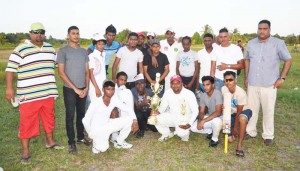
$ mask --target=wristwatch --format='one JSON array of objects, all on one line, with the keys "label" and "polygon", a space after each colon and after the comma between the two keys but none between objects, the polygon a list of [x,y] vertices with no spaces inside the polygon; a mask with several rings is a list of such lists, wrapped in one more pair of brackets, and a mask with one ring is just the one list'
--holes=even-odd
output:
[{"label": "wristwatch", "polygon": [[285,81],[286,78],[285,77],[281,77],[281,79]]}]

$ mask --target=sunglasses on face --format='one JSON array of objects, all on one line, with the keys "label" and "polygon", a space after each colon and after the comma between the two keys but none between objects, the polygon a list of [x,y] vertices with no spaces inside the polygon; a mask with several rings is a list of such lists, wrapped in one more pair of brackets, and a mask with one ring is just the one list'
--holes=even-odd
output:
[{"label": "sunglasses on face", "polygon": [[225,79],[224,82],[231,82],[235,80],[231,78],[229,79]]},{"label": "sunglasses on face", "polygon": [[30,31],[30,33],[37,34],[45,35],[43,34],[45,34],[45,30],[34,30]]}]

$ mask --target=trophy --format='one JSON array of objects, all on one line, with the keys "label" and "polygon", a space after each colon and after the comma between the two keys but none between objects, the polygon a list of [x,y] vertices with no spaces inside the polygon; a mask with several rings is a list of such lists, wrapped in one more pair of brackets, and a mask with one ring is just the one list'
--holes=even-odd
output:
[{"label": "trophy", "polygon": [[157,120],[155,112],[157,111],[160,103],[160,97],[158,95],[163,89],[163,85],[160,85],[159,82],[161,74],[160,73],[156,73],[156,81],[153,85],[153,83],[151,83],[151,90],[153,91],[154,95],[151,97],[147,96],[149,97],[146,98],[150,100],[150,104],[151,112],[149,117],[147,123],[151,125],[155,125],[157,124]]},{"label": "trophy", "polygon": [[180,105],[180,110],[182,118],[181,119],[180,125],[186,125],[188,123],[186,119],[186,110],[187,106],[185,101],[186,100],[182,99]]}]

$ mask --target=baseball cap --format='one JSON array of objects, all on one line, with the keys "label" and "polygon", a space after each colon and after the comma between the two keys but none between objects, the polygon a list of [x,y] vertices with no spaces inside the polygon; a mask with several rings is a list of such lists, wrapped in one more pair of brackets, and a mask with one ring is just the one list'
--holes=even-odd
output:
[{"label": "baseball cap", "polygon": [[157,44],[160,45],[160,41],[157,39],[153,39],[151,43],[151,47],[153,44]]},{"label": "baseball cap", "polygon": [[148,32],[147,34],[147,38],[149,36],[155,37],[156,36],[154,32]]},{"label": "baseball cap", "polygon": [[103,40],[106,44],[106,40],[103,35],[98,34],[100,33],[95,33],[93,36],[93,40],[98,41]]},{"label": "baseball cap", "polygon": [[40,30],[45,30],[45,29],[42,23],[38,22],[34,23],[33,23],[30,28],[31,31]]},{"label": "baseball cap", "polygon": [[143,32],[139,32],[137,33],[139,37],[140,36],[141,36],[145,38],[145,36]]},{"label": "baseball cap", "polygon": [[170,82],[174,81],[175,80],[182,82],[182,78],[178,75],[175,75],[170,78]]},{"label": "baseball cap", "polygon": [[172,27],[168,27],[166,30],[166,34],[169,30],[169,32],[175,33]]},{"label": "baseball cap", "polygon": [[145,83],[145,80],[143,74],[139,74],[135,76],[134,79],[136,84],[139,83]]}]

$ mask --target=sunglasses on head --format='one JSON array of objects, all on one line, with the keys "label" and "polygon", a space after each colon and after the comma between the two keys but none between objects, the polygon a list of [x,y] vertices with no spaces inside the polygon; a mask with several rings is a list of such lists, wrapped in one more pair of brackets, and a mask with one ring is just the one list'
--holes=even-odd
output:
[{"label": "sunglasses on head", "polygon": [[43,34],[45,34],[45,30],[34,30],[30,31],[30,33],[37,34],[45,35]]},{"label": "sunglasses on head", "polygon": [[231,82],[235,80],[231,78],[229,79],[225,79],[224,82]]}]

